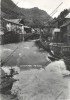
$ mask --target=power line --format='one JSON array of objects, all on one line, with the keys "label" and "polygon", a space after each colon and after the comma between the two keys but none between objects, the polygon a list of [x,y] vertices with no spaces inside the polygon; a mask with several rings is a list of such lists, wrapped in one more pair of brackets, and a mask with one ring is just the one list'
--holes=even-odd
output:
[{"label": "power line", "polygon": [[11,55],[20,47],[20,43],[16,48],[14,51],[13,49],[13,51],[5,60],[1,62],[1,66],[2,66],[6,63],[8,62],[6,61],[10,60],[10,57],[14,55]]},{"label": "power line", "polygon": [[[56,13],[58,8],[64,3],[62,1],[52,12],[50,15],[51,17]],[[49,18],[46,24],[48,24],[48,23],[50,20]]]},{"label": "power line", "polygon": [[13,51],[2,63],[2,64],[6,63],[9,59],[9,58],[18,48],[18,47],[14,50]]},{"label": "power line", "polygon": [[17,5],[18,4],[20,0],[18,0],[16,4]]},{"label": "power line", "polygon": [[[51,17],[53,16],[57,11],[53,13],[53,15]],[[48,23],[50,20],[49,18],[47,22]],[[52,20],[52,19],[51,19]]]},{"label": "power line", "polygon": [[63,3],[62,1],[52,12],[50,15],[50,16],[60,7]]}]

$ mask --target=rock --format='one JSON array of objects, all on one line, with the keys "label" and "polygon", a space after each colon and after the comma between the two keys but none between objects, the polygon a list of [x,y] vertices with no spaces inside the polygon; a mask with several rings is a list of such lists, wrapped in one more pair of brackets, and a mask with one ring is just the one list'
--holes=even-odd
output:
[{"label": "rock", "polygon": [[45,69],[48,70],[58,73],[60,73],[62,75],[70,75],[70,71],[66,70],[66,66],[63,59],[62,59],[58,61],[55,61],[49,64]]},{"label": "rock", "polygon": [[6,75],[10,75],[10,71],[8,67],[2,67],[2,69],[5,73]]}]

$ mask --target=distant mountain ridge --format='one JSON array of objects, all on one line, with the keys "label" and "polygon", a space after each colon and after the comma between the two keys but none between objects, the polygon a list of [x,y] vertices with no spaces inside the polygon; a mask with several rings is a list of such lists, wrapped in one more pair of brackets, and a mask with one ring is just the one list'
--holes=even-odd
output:
[{"label": "distant mountain ridge", "polygon": [[1,13],[2,17],[10,19],[9,18],[15,19],[13,18],[23,18],[24,24],[30,26],[34,25],[35,27],[38,23],[38,25],[42,24],[43,25],[47,23],[48,19],[52,18],[46,13],[48,12],[44,12],[46,11],[40,9],[36,7],[30,9],[20,8],[14,4],[11,0],[2,0],[1,3]]}]

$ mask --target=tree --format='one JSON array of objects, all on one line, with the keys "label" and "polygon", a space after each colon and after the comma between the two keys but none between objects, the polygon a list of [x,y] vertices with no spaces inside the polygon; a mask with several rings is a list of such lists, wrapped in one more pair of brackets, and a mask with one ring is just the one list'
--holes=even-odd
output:
[{"label": "tree", "polygon": [[64,9],[57,18],[60,19],[64,19],[65,17],[69,12],[69,10],[68,9]]}]

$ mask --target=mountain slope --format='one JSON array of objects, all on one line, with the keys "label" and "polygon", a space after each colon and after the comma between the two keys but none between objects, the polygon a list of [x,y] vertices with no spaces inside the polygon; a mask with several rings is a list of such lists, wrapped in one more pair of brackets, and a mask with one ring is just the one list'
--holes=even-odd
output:
[{"label": "mountain slope", "polygon": [[9,18],[23,18],[24,23],[25,25],[34,26],[32,25],[36,26],[36,24],[42,24],[43,25],[47,23],[47,20],[51,18],[47,13],[48,12],[44,12],[46,11],[40,9],[36,7],[29,9],[20,8],[14,4],[11,0],[2,0],[1,5],[1,9],[2,17]]}]

